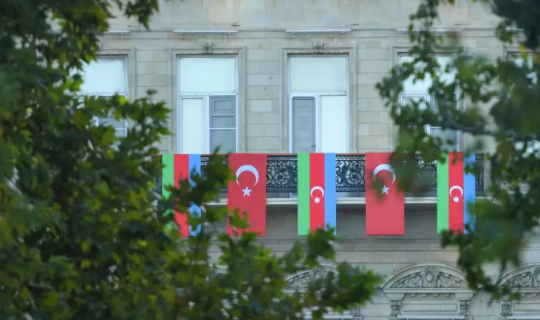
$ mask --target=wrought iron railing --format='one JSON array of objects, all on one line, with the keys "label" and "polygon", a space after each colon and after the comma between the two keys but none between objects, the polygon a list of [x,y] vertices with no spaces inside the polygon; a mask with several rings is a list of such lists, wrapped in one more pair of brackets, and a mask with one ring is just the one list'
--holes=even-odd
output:
[{"label": "wrought iron railing", "polygon": [[[297,158],[295,154],[285,155],[268,155],[267,166],[267,193],[293,193],[297,192]],[[342,154],[336,156],[336,192],[365,192],[365,155],[361,154],[352,154],[350,155]],[[436,162],[426,162],[418,157],[417,160],[417,171],[422,181],[427,184],[427,191],[436,191],[437,181],[437,166]],[[480,168],[479,173],[476,177],[476,188],[477,194],[482,194],[484,190],[483,154],[478,154],[476,158],[476,165]],[[156,186],[155,191],[161,195],[161,175],[156,178]],[[209,156],[201,156],[201,166],[207,165]]]}]

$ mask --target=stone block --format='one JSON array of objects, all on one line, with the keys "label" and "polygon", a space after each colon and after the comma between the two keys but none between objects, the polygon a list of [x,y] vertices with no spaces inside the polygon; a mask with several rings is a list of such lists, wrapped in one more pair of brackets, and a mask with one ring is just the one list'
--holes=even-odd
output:
[{"label": "stone block", "polygon": [[265,113],[256,113],[248,112],[247,115],[247,124],[262,124],[264,123],[264,119]]},{"label": "stone block", "polygon": [[250,100],[267,100],[279,99],[279,86],[247,86],[247,99]]},{"label": "stone block", "polygon": [[379,150],[383,149],[390,150],[390,138],[387,136],[367,136],[365,137],[358,137],[357,146],[360,152],[365,152]]},{"label": "stone block", "polygon": [[278,74],[248,74],[247,77],[247,81],[246,81],[248,86],[255,85],[279,85],[279,82],[280,78]]},{"label": "stone block", "polygon": [[137,70],[138,74],[145,74],[150,75],[155,74],[159,74],[163,75],[172,73],[170,71],[169,63],[167,62],[138,62],[137,65]]},{"label": "stone block", "polygon": [[261,150],[278,149],[279,147],[279,138],[277,137],[248,137],[247,140],[247,148],[250,150]]},{"label": "stone block", "polygon": [[272,104],[273,104],[272,100],[248,100],[248,112],[267,113],[272,112]]},{"label": "stone block", "polygon": [[384,102],[385,101],[380,98],[378,99],[357,99],[357,110],[360,111],[389,111],[389,108],[384,107]]},{"label": "stone block", "polygon": [[265,136],[270,137],[279,137],[280,133],[280,125],[278,124],[266,124],[265,127]]},{"label": "stone block", "polygon": [[165,62],[169,61],[169,51],[167,50],[153,50],[153,56],[152,54],[153,60],[151,61],[158,62]]},{"label": "stone block", "polygon": [[261,49],[248,49],[247,52],[247,60],[250,61],[261,61],[266,60],[265,57],[265,50]]},{"label": "stone block", "polygon": [[170,83],[170,76],[168,75],[151,75],[151,85],[155,87],[164,87],[169,85]]},{"label": "stone block", "polygon": [[379,92],[378,91],[374,85],[357,85],[357,98],[362,99],[375,99],[380,98]]},{"label": "stone block", "polygon": [[378,111],[364,111],[362,112],[358,112],[357,117],[357,122],[360,124],[369,124],[374,123],[378,124],[383,123],[388,123],[387,119],[389,119],[384,114],[388,112]]},{"label": "stone block", "polygon": [[358,60],[363,60],[361,61],[370,60],[391,60],[391,52],[390,48],[360,48],[359,51],[359,55]]},{"label": "stone block", "polygon": [[268,124],[279,124],[280,122],[280,117],[279,113],[275,113],[265,113],[263,119],[263,123]]},{"label": "stone block", "polygon": [[154,50],[137,50],[136,55],[137,61],[144,62],[149,62],[154,61],[153,54]]},{"label": "stone block", "polygon": [[390,128],[388,124],[386,123],[382,124],[368,124],[369,128],[369,135],[374,136],[388,136],[390,132]]},{"label": "stone block", "polygon": [[136,82],[137,86],[141,86],[146,87],[152,86],[152,75],[149,75],[141,74],[136,76]]},{"label": "stone block", "polygon": [[248,124],[247,127],[247,136],[250,137],[261,137],[266,136],[265,131],[265,126],[260,124]]},{"label": "stone block", "polygon": [[357,134],[360,136],[365,136],[369,135],[369,124],[358,124],[357,127]]},{"label": "stone block", "polygon": [[250,74],[279,74],[279,62],[275,61],[248,61],[247,64],[247,73]]},{"label": "stone block", "polygon": [[370,85],[374,85],[381,81],[388,73],[359,73],[361,74],[357,74],[357,84],[360,85],[364,85],[368,84]]},{"label": "stone block", "polygon": [[371,61],[360,61],[359,68],[359,72],[360,74],[369,73],[387,73],[391,70],[392,64],[390,60],[375,60]]},{"label": "stone block", "polygon": [[248,49],[247,52],[247,60],[250,61],[279,61],[279,50],[277,49]]}]

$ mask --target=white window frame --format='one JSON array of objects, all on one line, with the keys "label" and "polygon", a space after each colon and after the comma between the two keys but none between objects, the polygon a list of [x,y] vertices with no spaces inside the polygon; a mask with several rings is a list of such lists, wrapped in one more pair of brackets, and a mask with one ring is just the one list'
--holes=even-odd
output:
[{"label": "white window frame", "polygon": [[[350,148],[349,143],[349,116],[350,111],[349,92],[349,74],[347,74],[347,78],[346,91],[322,92],[291,92],[292,75],[291,72],[291,58],[293,57],[312,56],[310,55],[295,54],[293,55],[288,55],[287,60],[288,72],[287,76],[288,82],[288,92],[289,96],[288,101],[288,149],[287,147],[289,153],[293,153],[293,138],[293,98],[315,98],[315,152],[321,152],[321,146],[321,97],[324,96],[343,96],[346,98],[347,106],[346,119],[345,123],[346,129],[346,149],[344,153],[348,153]],[[324,55],[318,55],[318,57],[345,57],[347,68],[348,71],[349,57],[345,54],[326,54]]]},{"label": "white window frame", "polygon": [[[129,76],[128,69],[128,61],[129,57],[126,55],[101,55],[96,58],[96,60],[103,60],[107,59],[122,60],[124,61],[124,84],[125,91],[121,92],[91,92],[93,93],[80,92],[80,97],[106,97],[104,98],[115,96],[113,95],[117,94],[124,97],[128,97],[128,84],[129,86],[128,77]],[[129,123],[127,119],[119,119],[124,121],[125,125],[123,129],[119,129],[113,128],[116,134],[117,131],[123,131],[125,135],[116,137],[123,138],[127,137]],[[93,117],[92,121],[94,125],[99,126],[102,122],[102,118],[98,117]]]},{"label": "white window frame", "polygon": [[[540,158],[540,140],[536,140],[538,141],[530,141],[528,146],[526,146],[527,152],[526,150],[524,156],[528,156],[535,153],[536,157]],[[517,51],[509,51],[507,52],[506,53],[506,57],[507,61],[516,61],[516,58],[522,58],[523,52]],[[523,142],[516,142],[515,145],[516,148],[523,148]],[[529,55],[533,52],[527,52],[527,57],[529,57]],[[528,63],[528,61],[524,61],[523,63]]]},{"label": "white window frame", "polygon": [[[210,109],[210,97],[219,96],[234,96],[235,98],[235,152],[238,152],[239,145],[238,128],[239,124],[238,119],[238,89],[233,93],[207,93],[203,94],[199,93],[185,93],[179,94],[177,103],[178,107],[177,117],[179,137],[177,140],[177,147],[180,152],[183,152],[182,140],[181,138],[182,130],[181,126],[182,122],[182,100],[187,99],[202,99],[204,108],[204,139],[205,143],[204,150],[205,155],[214,152],[210,148]],[[231,128],[222,128],[226,130]],[[211,129],[217,129],[216,127]]]},{"label": "white window frame", "polygon": [[[317,92],[319,93],[309,92],[290,93],[289,100],[289,105],[288,116],[290,120],[289,123],[289,138],[288,149],[290,153],[294,152],[293,148],[294,140],[293,125],[294,127],[293,112],[293,100],[296,98],[313,98],[315,102],[315,150],[312,152],[321,152],[321,97],[326,96],[338,96],[345,97],[348,103],[348,95],[346,94],[334,92]],[[348,127],[349,116],[347,111],[346,128],[347,133],[345,142],[348,149],[344,152],[347,153],[349,149],[349,142]]]},{"label": "white window frame", "polygon": [[[400,95],[400,106],[404,105],[404,99],[412,96],[424,98],[428,103],[429,107],[432,108],[434,103],[434,96],[430,95],[428,90],[425,91],[421,90],[405,91],[405,89]],[[461,133],[456,130],[456,151],[461,151]],[[428,134],[431,138],[431,128],[442,128],[437,126],[432,126],[428,124],[424,126],[426,134]],[[401,63],[401,58],[411,56],[406,53],[398,54],[398,63]],[[463,104],[457,100],[458,108],[462,108]],[[437,56],[448,56],[448,54],[434,54]],[[456,96],[459,97],[457,92],[455,92]]]}]

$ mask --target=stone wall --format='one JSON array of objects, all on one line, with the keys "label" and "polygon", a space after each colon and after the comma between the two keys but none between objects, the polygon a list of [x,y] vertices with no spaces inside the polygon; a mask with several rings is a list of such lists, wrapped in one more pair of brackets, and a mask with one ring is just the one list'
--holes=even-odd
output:
[{"label": "stone wall", "polygon": [[[314,53],[313,43],[325,44],[319,54],[344,53],[349,56],[349,152],[390,151],[395,145],[395,132],[388,113],[374,86],[396,62],[398,54],[406,52],[410,46],[407,35],[398,29],[408,27],[408,17],[417,7],[419,0],[178,0],[168,1],[160,0],[161,13],[151,19],[150,30],[145,30],[133,20],[120,17],[111,21],[112,28],[130,31],[122,34],[105,34],[102,39],[102,55],[126,55],[129,60],[129,95],[133,98],[143,98],[149,89],[157,90],[156,100],[163,100],[172,110],[170,125],[173,136],[163,138],[158,147],[162,153],[176,153],[178,125],[175,120],[177,111],[176,60],[179,55],[237,55],[239,63],[239,129],[239,152],[287,153],[288,147],[287,112],[287,55],[293,53]],[[344,239],[337,244],[337,259],[373,269],[386,278],[398,274],[405,268],[417,265],[419,272],[432,261],[445,264],[453,273],[457,257],[456,250],[441,249],[436,232],[436,210],[434,205],[406,206],[406,236],[370,237],[365,235],[365,209],[362,205],[338,207],[337,231]],[[385,319],[395,311],[424,310],[422,319],[465,319],[470,316],[476,319],[496,320],[501,316],[501,304],[482,293],[475,293],[470,300],[469,315],[459,314],[463,310],[455,291],[426,294],[421,291],[404,295],[399,306],[393,303],[382,287],[372,301],[360,310],[361,318],[368,320]],[[439,27],[461,29],[462,45],[470,52],[494,59],[518,48],[503,47],[493,35],[497,20],[483,5],[464,0],[457,0],[456,6],[445,8]],[[296,235],[296,207],[268,206],[267,237],[260,240],[279,254],[291,247],[293,242],[302,238]],[[351,28],[351,32],[343,34],[319,34],[307,35],[286,33],[286,28]],[[540,304],[536,286],[517,309],[518,316],[510,319],[520,319],[519,311],[535,319],[531,314],[540,314],[534,306]],[[175,28],[218,28],[239,30],[229,35],[209,34],[191,35],[172,32]],[[540,263],[539,241],[535,241],[523,254],[524,263]],[[498,268],[488,266],[489,275],[498,276]],[[468,137],[462,137],[462,147],[472,142]],[[353,311],[347,318],[359,317]],[[492,145],[488,143],[485,150],[492,150]],[[417,314],[410,319],[420,319]]]}]

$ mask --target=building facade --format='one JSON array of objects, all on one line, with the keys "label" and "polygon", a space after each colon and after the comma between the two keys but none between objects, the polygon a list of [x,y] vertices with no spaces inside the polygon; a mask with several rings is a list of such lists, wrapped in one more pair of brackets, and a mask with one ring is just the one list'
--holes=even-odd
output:
[{"label": "building facade", "polygon": [[[502,285],[525,287],[521,302],[493,301],[486,293],[469,291],[462,272],[456,268],[457,252],[450,249],[441,249],[437,234],[435,189],[421,197],[405,197],[405,236],[366,236],[363,159],[362,153],[392,151],[396,144],[396,131],[374,85],[395,65],[410,58],[406,55],[410,45],[406,31],[409,14],[417,9],[418,0],[183,0],[179,1],[160,1],[161,12],[152,18],[149,32],[130,19],[118,18],[111,21],[111,31],[101,37],[101,55],[99,61],[87,67],[83,91],[88,94],[105,96],[120,92],[130,98],[143,98],[149,89],[157,90],[154,100],[164,100],[171,109],[170,126],[173,135],[162,139],[159,145],[160,153],[209,153],[218,145],[223,152],[270,153],[268,165],[267,235],[260,240],[278,254],[290,248],[293,242],[303,238],[297,235],[294,154],[302,152],[338,152],[338,188],[337,229],[343,240],[338,243],[337,259],[374,270],[386,278],[371,303],[340,315],[327,315],[332,319],[355,319],[376,320],[389,318],[410,319],[540,319],[540,242],[533,241],[523,253],[524,264],[500,276],[495,265],[487,269],[494,278],[502,277]],[[493,36],[497,18],[489,13],[489,8],[463,0],[458,0],[456,6],[445,9],[439,31],[454,30],[459,31],[466,51],[494,58],[518,52],[518,47],[505,47]],[[290,288],[301,287],[315,277],[323,277],[336,270],[331,264],[319,268],[287,276]],[[406,82],[403,99],[426,97],[429,80],[421,83]],[[466,137],[433,127],[425,129],[432,134],[445,135],[455,140],[455,149],[462,150],[472,142]],[[419,161],[419,169],[436,184],[436,166]],[[103,118],[96,122],[114,124],[119,136],[125,135],[129,123]],[[477,195],[481,193],[488,180],[488,175],[477,176]],[[449,58],[441,51],[441,63]],[[492,151],[489,142],[484,152]]]}]

